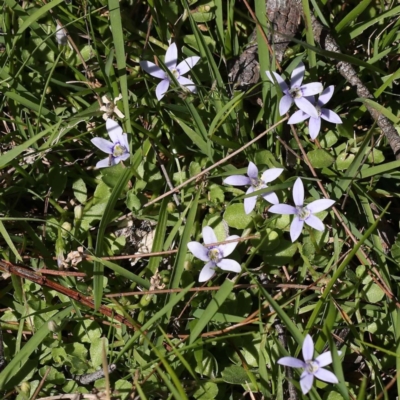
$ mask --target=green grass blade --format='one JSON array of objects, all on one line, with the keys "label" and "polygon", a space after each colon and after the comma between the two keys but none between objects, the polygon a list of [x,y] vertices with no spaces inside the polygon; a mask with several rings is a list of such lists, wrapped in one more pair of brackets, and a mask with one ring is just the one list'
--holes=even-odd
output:
[{"label": "green grass blade", "polygon": [[171,117],[180,125],[182,129],[185,133],[201,151],[204,155],[208,156],[208,152],[209,153],[207,144],[203,139],[200,134],[199,134],[188,126],[187,124],[180,119],[175,116],[171,113]]},{"label": "green grass blade", "polygon": [[[305,20],[306,30],[306,38],[307,42],[310,46],[315,47],[314,36],[312,28],[311,18],[311,14],[308,0],[302,0],[303,10]],[[316,55],[314,51],[313,52],[311,48],[308,48],[307,51],[310,68],[314,68],[316,65]]]},{"label": "green grass blade", "polygon": [[383,106],[376,102],[370,99],[364,98],[358,98],[353,101],[358,101],[370,106],[386,117],[391,121],[397,125],[400,120],[400,118],[396,117],[393,113]]},{"label": "green grass blade", "polygon": [[357,176],[361,179],[369,178],[375,176],[384,174],[397,169],[400,168],[400,160],[396,160],[398,161],[387,162],[389,163],[381,164],[376,166],[372,166],[366,169],[362,169]]},{"label": "green grass blade", "polygon": [[132,337],[128,341],[122,349],[118,354],[116,358],[116,361],[121,358],[124,354],[126,352],[131,348],[141,335],[144,335],[146,330],[155,325],[162,317],[173,309],[182,299],[193,285],[191,284],[178,293],[176,297],[167,303],[162,309],[158,311],[149,319],[143,325],[140,330],[138,329]]},{"label": "green grass blade", "polygon": [[54,0],[50,2],[41,7],[35,12],[25,19],[21,26],[19,28],[14,39],[14,45],[24,31],[28,28],[40,18],[44,15],[50,10],[58,5],[64,1],[65,0]]},{"label": "green grass blade", "polygon": [[328,341],[330,350],[332,355],[333,369],[335,374],[339,381],[336,387],[343,397],[344,400],[350,400],[349,393],[345,383],[345,379],[343,371],[342,364],[339,354],[333,341],[331,330],[325,327],[324,332],[326,337]]},{"label": "green grass blade", "polygon": [[0,156],[0,168],[7,166],[10,162],[14,160],[24,151],[35,143],[42,138],[47,135],[55,129],[53,125],[42,132],[29,139],[20,145],[15,147],[4,154]]},{"label": "green grass blade", "polygon": [[257,279],[257,283],[261,292],[266,299],[273,308],[286,327],[286,328],[294,338],[300,347],[304,340],[304,336],[290,318],[287,314],[273,298],[266,289],[259,284]]},{"label": "green grass blade", "polygon": [[383,22],[384,19],[387,18],[391,17],[396,16],[400,13],[400,6],[399,6],[392,8],[365,23],[359,24],[356,28],[349,32],[348,36],[352,39],[353,39],[361,35],[371,26],[377,23]]},{"label": "green grass blade", "polygon": [[33,352],[37,351],[43,341],[52,332],[49,327],[49,322],[54,321],[59,326],[70,313],[72,309],[71,305],[64,310],[59,312],[52,317],[49,318],[48,322],[42,325],[34,334],[24,346],[12,359],[0,374],[0,390],[4,390],[7,384],[13,377],[18,376],[18,372],[28,359]]},{"label": "green grass blade", "polygon": [[[167,229],[168,214],[167,207],[169,200],[168,198],[164,198],[162,202],[160,207],[159,216],[157,223],[154,239],[151,251],[154,252],[158,252],[163,250],[163,246]],[[149,262],[148,267],[147,265],[148,270],[154,274],[157,270],[163,257],[152,257]]]},{"label": "green grass blade", "polygon": [[18,261],[22,262],[22,259],[10,237],[2,221],[0,219],[0,233],[3,237],[10,249]]},{"label": "green grass blade", "polygon": [[313,327],[321,309],[332,288],[340,277],[343,272],[345,268],[351,261],[359,249],[365,241],[374,231],[377,227],[382,217],[386,212],[390,204],[390,202],[377,220],[368,229],[339,266],[326,286],[322,294],[320,299],[317,303],[309,320],[306,329],[309,330]]},{"label": "green grass blade", "polygon": [[115,49],[118,72],[124,108],[124,112],[127,123],[124,125],[128,133],[131,133],[130,114],[128,91],[128,86],[126,70],[126,57],[124,43],[124,36],[122,26],[120,4],[119,0],[108,0],[108,4],[110,15],[110,21],[113,38],[113,42]]},{"label": "green grass blade", "polygon": [[144,288],[148,290],[150,287],[150,282],[129,271],[122,267],[110,261],[106,260],[93,256],[91,256],[92,259],[98,263],[101,264],[105,266],[116,273],[129,280],[136,283]]},{"label": "green grass blade", "polygon": [[246,97],[247,92],[242,92],[237,96],[236,96],[227,103],[221,109],[216,115],[212,121],[209,128],[208,132],[208,136],[211,138],[218,129],[230,115],[230,114],[242,100],[245,95]]},{"label": "green grass blade", "polygon": [[217,292],[211,300],[207,307],[205,311],[195,325],[190,334],[189,340],[189,344],[192,344],[198,337],[214,315],[218,310],[233,290],[234,282],[228,279],[226,279]]},{"label": "green grass blade", "polygon": [[[196,196],[192,202],[183,233],[180,241],[179,250],[177,254],[176,259],[174,266],[174,270],[170,288],[174,289],[179,287],[179,286],[184,268],[184,264],[188,250],[187,247],[188,242],[189,242],[195,218],[197,213],[198,203],[201,191],[197,191]],[[172,294],[171,298],[175,296]]]},{"label": "green grass blade", "polygon": [[336,33],[340,33],[345,27],[354,22],[357,18],[368,6],[371,2],[373,0],[363,0],[354,8],[336,25],[335,29]]},{"label": "green grass blade", "polygon": [[[362,161],[364,157],[367,150],[367,147],[372,136],[373,130],[371,129],[365,137],[353,161],[341,179],[337,182],[337,186],[341,189],[343,193],[346,192],[347,188],[351,183],[354,178],[358,177],[359,170]],[[337,194],[339,198],[341,194]]]},{"label": "green grass blade", "polygon": [[[98,231],[96,243],[95,253],[97,257],[101,257],[102,255],[104,243],[104,234],[109,222],[111,221],[115,205],[119,198],[121,193],[125,188],[133,174],[131,168],[126,168],[118,181],[112,191],[103,215],[101,219]],[[93,280],[94,304],[97,311],[100,306],[103,293],[103,274],[104,270],[103,263],[95,262],[94,261]]]}]

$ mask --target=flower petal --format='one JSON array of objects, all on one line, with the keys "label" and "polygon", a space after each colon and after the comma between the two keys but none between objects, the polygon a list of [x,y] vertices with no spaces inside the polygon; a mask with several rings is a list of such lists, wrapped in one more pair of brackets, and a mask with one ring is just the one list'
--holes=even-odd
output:
[{"label": "flower petal", "polygon": [[181,75],[178,79],[178,83],[185,88],[189,90],[193,93],[197,93],[197,89],[194,83],[194,82],[187,78],[182,76]]},{"label": "flower petal", "polygon": [[176,43],[172,43],[168,48],[166,53],[164,62],[167,68],[171,70],[176,68],[177,60],[177,48]]},{"label": "flower petal", "polygon": [[129,154],[129,148],[128,137],[126,133],[124,133],[120,136],[119,141],[120,139],[120,144],[122,144],[125,148],[127,153]]},{"label": "flower petal", "polygon": [[[253,210],[255,207],[257,200],[258,195],[257,197],[256,195],[248,198],[246,198],[244,200],[244,206],[245,212],[246,214],[250,214]],[[253,193],[256,190],[252,187],[253,186],[249,187],[246,193],[247,194]]]},{"label": "flower petal", "polygon": [[300,380],[300,384],[302,391],[304,395],[308,393],[311,389],[313,384],[314,376],[314,375],[304,371],[301,375]]},{"label": "flower petal", "polygon": [[271,168],[265,171],[264,171],[261,177],[262,181],[266,183],[273,181],[279,177],[283,171],[283,168]]},{"label": "flower petal", "polygon": [[275,192],[271,192],[263,195],[262,196],[264,199],[265,200],[274,205],[278,205],[279,204],[279,200]]},{"label": "flower petal", "polygon": [[290,124],[296,124],[302,122],[307,119],[311,117],[310,116],[301,110],[299,110],[292,114],[287,123]]},{"label": "flower petal", "polygon": [[328,352],[323,353],[316,358],[315,361],[318,362],[319,367],[321,367],[321,368],[328,365],[332,363],[332,355],[330,351],[326,351]]},{"label": "flower petal", "polygon": [[302,348],[302,352],[303,356],[305,362],[312,360],[313,360],[314,356],[314,344],[312,338],[309,334],[307,334],[303,342]]},{"label": "flower petal", "polygon": [[331,85],[326,88],[323,91],[320,95],[317,102],[317,105],[321,107],[323,105],[327,103],[331,98],[334,92],[334,87],[335,86]]},{"label": "flower petal", "polygon": [[304,221],[299,219],[296,215],[293,219],[293,220],[290,227],[290,234],[292,242],[295,242],[298,238],[302,232],[304,224]]},{"label": "flower petal", "polygon": [[[233,243],[228,243],[220,245],[219,244],[219,249],[222,254],[222,257],[225,257],[230,255],[234,250],[238,244],[240,242],[231,242]],[[232,235],[224,239],[227,241],[237,239],[239,239],[239,236],[237,235]]]},{"label": "flower petal", "polygon": [[258,169],[256,165],[252,162],[249,162],[247,173],[248,176],[252,179],[258,179]]},{"label": "flower petal", "polygon": [[201,260],[207,262],[211,260],[208,256],[208,252],[209,250],[204,246],[198,242],[192,241],[187,244],[187,246],[190,252],[197,258]]},{"label": "flower petal", "polygon": [[96,167],[97,168],[101,168],[108,167],[114,165],[115,165],[114,160],[114,158],[111,158],[111,163],[109,157],[106,158],[97,162]]},{"label": "flower petal", "polygon": [[159,101],[163,98],[169,87],[170,83],[169,79],[164,79],[157,85],[156,90],[156,96]]},{"label": "flower petal", "polygon": [[296,86],[300,87],[302,83],[304,77],[305,71],[305,67],[303,63],[304,62],[300,62],[296,68],[292,71],[291,78],[291,83],[290,83],[292,88]]},{"label": "flower petal", "polygon": [[118,117],[122,119],[125,118],[125,115],[121,112],[117,106],[115,106],[113,112],[114,110],[114,112]]},{"label": "flower petal", "polygon": [[121,143],[121,137],[123,133],[121,126],[115,121],[110,118],[108,118],[106,122],[106,128],[109,135],[111,139],[114,144],[119,143]]},{"label": "flower petal", "polygon": [[219,242],[218,241],[218,240],[213,229],[209,226],[205,226],[202,230],[203,240],[206,245]]},{"label": "flower petal", "polygon": [[314,214],[327,209],[332,206],[335,202],[334,200],[328,199],[318,199],[320,200],[316,200],[307,205],[307,209],[311,211]]},{"label": "flower petal", "polygon": [[293,103],[293,99],[290,95],[286,94],[281,98],[279,105],[279,112],[281,116],[287,113]]},{"label": "flower petal", "polygon": [[275,79],[283,92],[287,91],[289,89],[288,86],[281,76],[275,72],[272,71],[272,74],[270,71],[266,71],[266,74],[270,81],[274,83],[275,82],[273,77],[274,75]]},{"label": "flower petal", "polygon": [[296,206],[298,206],[302,207],[304,203],[304,186],[302,182],[301,178],[297,178],[294,184],[293,189],[293,194],[292,192],[294,202]]},{"label": "flower petal", "polygon": [[215,268],[215,264],[212,262],[208,262],[202,269],[199,276],[199,282],[204,282],[208,280],[214,275],[215,271],[214,266]]},{"label": "flower petal", "polygon": [[301,86],[301,89],[303,96],[310,96],[318,94],[322,92],[323,90],[323,86],[321,83],[317,82],[313,82]]},{"label": "flower petal", "polygon": [[98,148],[102,151],[108,154],[112,154],[113,150],[113,143],[105,139],[97,137],[94,138],[90,141]]},{"label": "flower petal", "polygon": [[155,64],[149,61],[140,61],[140,66],[149,74],[154,77],[161,79],[165,79],[166,75],[166,73],[159,67]]},{"label": "flower petal", "polygon": [[221,259],[217,264],[218,267],[225,271],[235,272],[236,273],[240,273],[241,271],[241,267],[239,263],[237,261],[229,259]]},{"label": "flower petal", "polygon": [[320,117],[316,118],[311,117],[309,121],[309,132],[311,139],[313,139],[314,140],[318,135],[320,131],[321,125],[321,119]]},{"label": "flower petal", "polygon": [[187,58],[178,64],[176,68],[180,75],[184,75],[186,73],[196,65],[200,59],[201,58],[197,56],[193,56]]},{"label": "flower petal", "polygon": [[308,100],[304,97],[299,97],[301,98],[295,98],[294,101],[298,108],[307,114],[312,117],[317,118],[319,117],[318,113],[314,105]]},{"label": "flower petal", "polygon": [[314,215],[311,214],[307,219],[305,219],[306,224],[315,229],[319,231],[324,231],[325,227],[323,223],[319,218]]},{"label": "flower petal", "polygon": [[130,157],[130,153],[128,152],[125,153],[121,155],[122,156],[114,157],[114,161],[116,165],[117,164],[121,161],[123,161],[129,158]]},{"label": "flower petal", "polygon": [[316,377],[321,380],[330,383],[337,383],[339,382],[338,379],[335,374],[330,371],[323,368],[319,368],[314,374],[315,376]]},{"label": "flower petal", "polygon": [[272,213],[285,215],[296,214],[297,211],[296,208],[290,205],[284,204],[276,204],[269,208],[268,211]]},{"label": "flower petal", "polygon": [[341,124],[342,122],[342,121],[338,114],[337,114],[333,111],[325,108],[321,108],[321,118],[322,118],[327,121],[332,123]]},{"label": "flower petal", "polygon": [[301,360],[293,357],[287,356],[288,357],[283,357],[278,360],[277,363],[288,367],[297,368],[305,368],[305,363]]},{"label": "flower petal", "polygon": [[240,186],[249,185],[251,184],[251,180],[247,176],[239,175],[233,175],[228,177],[223,180],[223,183],[235,186]]}]

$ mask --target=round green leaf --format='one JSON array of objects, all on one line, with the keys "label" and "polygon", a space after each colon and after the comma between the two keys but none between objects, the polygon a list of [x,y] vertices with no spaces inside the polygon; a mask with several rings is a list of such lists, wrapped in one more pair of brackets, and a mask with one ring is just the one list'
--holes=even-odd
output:
[{"label": "round green leaf", "polygon": [[374,283],[370,283],[364,287],[364,294],[367,300],[372,303],[376,303],[382,300],[385,294],[383,290],[376,284]]},{"label": "round green leaf", "polygon": [[202,400],[213,400],[217,397],[218,393],[218,385],[212,382],[205,382],[194,392],[193,396],[195,399]]},{"label": "round green leaf", "polygon": [[76,198],[81,204],[84,204],[86,202],[87,198],[87,190],[86,185],[83,179],[81,177],[74,182],[72,187]]},{"label": "round green leaf", "polygon": [[336,162],[336,167],[340,170],[344,170],[348,168],[349,168],[355,157],[354,154],[342,153],[337,157]]},{"label": "round green leaf", "polygon": [[93,367],[96,368],[102,365],[103,355],[104,349],[107,353],[108,345],[108,339],[103,337],[99,337],[101,338],[96,338],[91,342],[90,347],[90,356],[92,364]]},{"label": "round green leaf", "polygon": [[336,144],[339,138],[339,136],[337,132],[329,131],[325,134],[324,133],[320,139],[320,144],[322,148],[329,148]]},{"label": "round green leaf", "polygon": [[231,384],[236,384],[241,385],[246,383],[249,379],[248,375],[245,370],[241,367],[236,365],[232,365],[224,369],[221,374],[224,381]]},{"label": "round green leaf", "polygon": [[252,221],[252,214],[246,215],[244,209],[243,203],[233,204],[228,206],[224,214],[224,218],[230,227],[238,229],[243,229],[250,225]]},{"label": "round green leaf", "polygon": [[311,150],[307,155],[311,163],[314,168],[323,168],[328,167],[333,164],[335,160],[333,156],[331,155],[326,151],[322,149]]}]

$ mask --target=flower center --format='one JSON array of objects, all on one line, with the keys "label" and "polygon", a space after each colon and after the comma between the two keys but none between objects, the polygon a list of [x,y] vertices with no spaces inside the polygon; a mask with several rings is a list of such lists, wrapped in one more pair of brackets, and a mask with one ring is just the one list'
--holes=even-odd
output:
[{"label": "flower center", "polygon": [[113,152],[113,156],[116,157],[122,156],[126,151],[126,147],[118,143],[114,145]]},{"label": "flower center", "polygon": [[315,106],[315,107],[317,111],[318,117],[322,116],[321,115],[321,107],[317,106]]},{"label": "flower center", "polygon": [[208,256],[210,260],[211,261],[215,263],[219,262],[222,257],[222,256],[218,248],[214,247],[215,248],[210,248],[208,252]]},{"label": "flower center", "polygon": [[305,371],[307,371],[309,373],[313,374],[318,371],[319,367],[318,363],[314,361],[310,360],[311,361],[306,361]]},{"label": "flower center", "polygon": [[259,190],[265,188],[265,184],[263,180],[256,178],[258,179],[255,179],[251,178],[251,185],[255,190]]},{"label": "flower center", "polygon": [[300,220],[304,221],[305,220],[311,215],[311,211],[306,208],[308,207],[303,207],[297,206],[296,208],[297,212],[297,216],[298,216]]},{"label": "flower center", "polygon": [[178,78],[179,80],[180,75],[179,71],[176,69],[172,69],[171,72],[177,80]]},{"label": "flower center", "polygon": [[303,95],[302,91],[300,87],[294,87],[290,89],[289,92],[293,99],[294,98],[301,98]]}]

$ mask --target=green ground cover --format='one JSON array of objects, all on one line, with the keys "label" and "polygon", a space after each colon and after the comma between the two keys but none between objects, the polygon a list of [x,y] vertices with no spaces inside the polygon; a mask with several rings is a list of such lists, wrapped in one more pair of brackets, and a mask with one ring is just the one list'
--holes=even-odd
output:
[{"label": "green ground cover", "polygon": [[[299,3],[298,25],[281,58],[277,55],[265,0],[95,0],[3,1],[0,10],[0,269],[2,273],[0,284],[0,397],[10,399],[72,398],[137,399],[396,399],[400,392],[397,368],[400,364],[399,233],[400,185],[399,88],[400,6],[394,1],[350,1],[304,0]],[[243,52],[257,45],[256,80],[249,82],[234,77],[234,63]],[[331,33],[338,47],[332,48],[315,34],[319,22]]]}]

